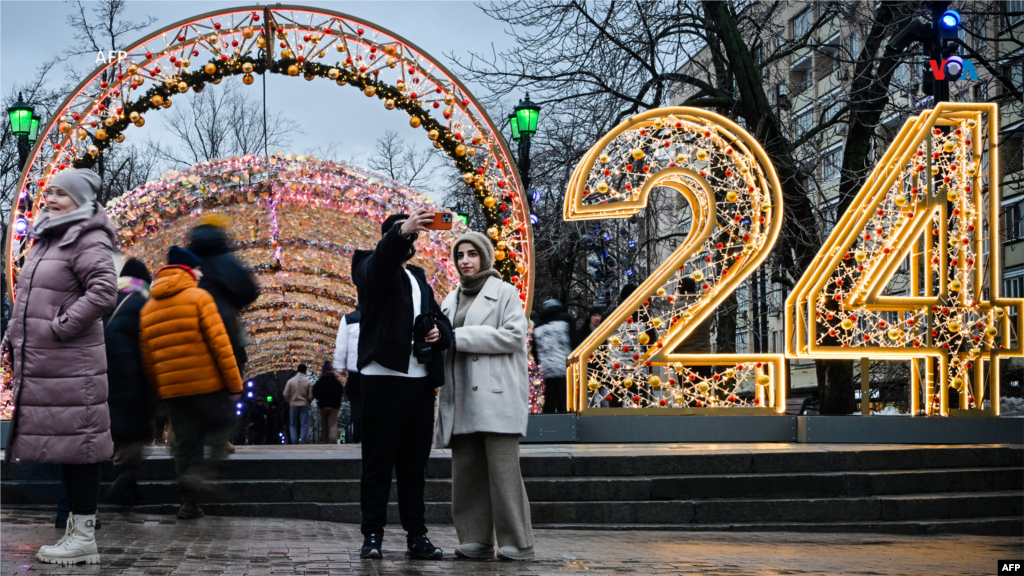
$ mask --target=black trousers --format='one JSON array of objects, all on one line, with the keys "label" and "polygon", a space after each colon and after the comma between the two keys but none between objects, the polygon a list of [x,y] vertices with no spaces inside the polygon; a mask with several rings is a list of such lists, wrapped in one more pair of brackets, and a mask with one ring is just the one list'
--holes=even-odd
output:
[{"label": "black trousers", "polygon": [[91,464],[62,464],[62,470],[67,499],[70,512],[76,515],[91,515],[97,513],[101,474],[101,464],[96,462]]},{"label": "black trousers", "polygon": [[361,442],[363,431],[363,394],[360,373],[350,371],[347,379],[346,388],[346,393],[349,399],[351,412],[350,411],[351,435],[346,437],[346,443],[357,443]]},{"label": "black trousers", "polygon": [[[219,469],[219,462],[224,456],[225,446],[235,422],[235,415],[230,406],[226,389],[217,392],[164,399],[171,426],[175,436],[175,447],[174,462],[179,489],[187,491],[192,489],[194,484],[215,477]],[[212,459],[204,459],[204,438],[212,449]]]},{"label": "black trousers", "polygon": [[426,465],[429,458],[433,436],[435,390],[431,387],[427,378],[409,378],[389,376],[374,376],[362,374],[361,379],[364,400],[363,415],[361,495],[362,531],[363,535],[382,534],[387,521],[387,511],[393,470],[396,476],[399,512],[402,525],[410,537],[426,534],[424,494]]},{"label": "black trousers", "polygon": [[545,378],[544,401],[543,414],[560,413],[566,413],[567,409],[567,400],[566,389],[567,383],[566,376],[551,378]]}]

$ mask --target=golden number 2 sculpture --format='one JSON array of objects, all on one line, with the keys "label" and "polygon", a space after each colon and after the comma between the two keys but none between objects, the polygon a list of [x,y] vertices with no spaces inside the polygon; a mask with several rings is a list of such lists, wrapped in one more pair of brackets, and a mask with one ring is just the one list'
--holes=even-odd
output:
[{"label": "golden number 2 sculpture", "polygon": [[[775,242],[781,227],[783,200],[777,174],[764,151],[751,135],[721,115],[695,108],[678,107],[657,109],[635,116],[615,128],[592,147],[574,171],[564,206],[565,220],[626,218],[646,208],[650,192],[659,186],[674,189],[688,202],[692,213],[690,231],[682,245],[568,357],[568,392],[571,406],[582,413],[603,395],[624,407],[592,411],[597,414],[621,414],[637,408],[653,408],[652,413],[781,413],[785,410],[783,354],[736,354],[680,353],[676,350],[700,323],[708,321],[715,308],[763,262]],[[678,219],[681,214],[658,215]]]},{"label": "golden number 2 sculpture", "polygon": [[[1023,333],[1024,314],[1017,314],[1017,326],[1011,327],[1007,307],[1024,308],[1024,300],[1000,299],[999,184],[998,109],[996,104],[945,103],[908,120],[787,300],[786,305],[787,356],[795,357],[911,360],[911,413],[950,415],[999,415],[999,356],[1021,356],[1020,340],[1011,346],[1010,332]],[[983,411],[984,399],[989,399],[991,408]]]}]

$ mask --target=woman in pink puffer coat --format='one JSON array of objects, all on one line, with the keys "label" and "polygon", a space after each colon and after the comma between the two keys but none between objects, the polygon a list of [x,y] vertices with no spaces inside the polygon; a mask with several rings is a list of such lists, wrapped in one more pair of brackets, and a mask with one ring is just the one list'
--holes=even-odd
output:
[{"label": "woman in pink puffer coat", "polygon": [[107,401],[106,359],[102,316],[115,306],[118,284],[113,259],[114,227],[95,198],[101,179],[89,169],[65,169],[52,178],[45,193],[45,204],[34,224],[31,237],[34,242],[19,276],[10,327],[14,372],[14,410],[6,455],[11,461],[61,463],[71,512],[64,537],[54,546],[43,546],[36,556],[40,561],[62,564],[99,563],[94,531],[100,479],[100,463],[111,457],[113,450]]}]

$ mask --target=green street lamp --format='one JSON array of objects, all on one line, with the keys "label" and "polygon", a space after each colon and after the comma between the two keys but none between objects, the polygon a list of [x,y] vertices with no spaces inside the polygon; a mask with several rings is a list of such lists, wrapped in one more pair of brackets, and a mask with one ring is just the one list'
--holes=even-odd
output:
[{"label": "green street lamp", "polygon": [[23,168],[27,159],[30,150],[37,140],[40,121],[39,117],[35,115],[32,105],[23,101],[23,95],[19,93],[18,101],[13,104],[7,111],[13,135],[17,138],[19,159],[19,167]]},{"label": "green street lamp", "polygon": [[526,98],[521,100],[509,117],[509,121],[513,140],[518,143],[518,167],[528,201],[531,207],[533,203],[533,194],[529,191],[530,185],[529,171],[530,167],[530,139],[537,131],[540,107],[531,101],[527,92]]}]

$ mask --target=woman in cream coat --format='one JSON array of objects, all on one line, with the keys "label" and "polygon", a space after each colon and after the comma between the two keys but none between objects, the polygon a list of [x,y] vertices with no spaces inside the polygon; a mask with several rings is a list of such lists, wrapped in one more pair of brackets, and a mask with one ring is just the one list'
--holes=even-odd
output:
[{"label": "woman in cream coat", "polygon": [[468,232],[454,241],[452,253],[459,271],[461,286],[446,297],[441,308],[455,327],[455,343],[445,356],[446,385],[440,389],[434,446],[452,448],[452,513],[460,543],[455,553],[462,558],[490,559],[494,557],[494,541],[496,535],[499,558],[509,560],[531,560],[534,556],[529,504],[519,465],[519,438],[526,435],[528,410],[527,321],[517,290],[503,281],[493,267],[494,250],[489,238],[477,232]]}]

